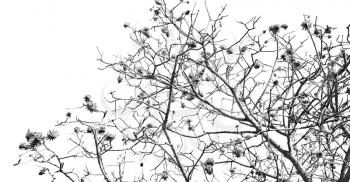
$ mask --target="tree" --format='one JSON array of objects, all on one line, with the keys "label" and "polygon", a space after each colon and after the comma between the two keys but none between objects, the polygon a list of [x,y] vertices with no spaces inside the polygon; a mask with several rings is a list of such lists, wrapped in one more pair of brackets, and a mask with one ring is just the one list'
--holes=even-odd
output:
[{"label": "tree", "polygon": [[114,110],[101,110],[90,96],[85,96],[82,106],[66,114],[66,119],[55,126],[63,131],[69,131],[66,135],[69,142],[65,152],[54,143],[64,136],[58,137],[58,130],[50,130],[46,135],[28,130],[25,136],[26,142],[18,145],[24,152],[15,166],[25,161],[34,161],[42,166],[38,175],[50,174],[53,182],[59,174],[71,182],[103,180],[107,182],[118,181],[279,181],[350,181],[350,134],[348,98],[350,94],[349,75],[350,25],[346,27],[345,34],[335,37],[334,27],[320,25],[306,14],[299,30],[290,32],[287,24],[273,25],[262,31],[257,29],[258,17],[254,17],[247,21],[238,22],[244,30],[239,39],[233,42],[221,34],[225,17],[225,5],[216,16],[212,15],[205,6],[206,13],[202,15],[195,6],[190,9],[188,2],[183,0],[171,5],[164,1],[155,1],[155,5],[150,9],[153,15],[152,25],[139,29],[127,23],[123,27],[131,32],[130,38],[138,47],[134,53],[114,61],[104,60],[103,53],[99,51],[102,70],[111,69],[117,73],[118,88],[105,97]]}]

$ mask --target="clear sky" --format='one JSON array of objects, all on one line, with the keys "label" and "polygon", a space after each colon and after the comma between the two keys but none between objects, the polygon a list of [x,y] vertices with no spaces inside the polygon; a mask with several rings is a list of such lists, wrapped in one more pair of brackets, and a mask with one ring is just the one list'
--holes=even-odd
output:
[{"label": "clear sky", "polygon": [[[148,9],[152,6],[153,0],[0,0],[0,111],[2,126],[0,134],[2,145],[0,149],[0,155],[1,181],[47,181],[47,178],[36,175],[39,169],[30,164],[19,167],[12,167],[18,158],[20,152],[17,148],[19,143],[25,140],[24,136],[28,128],[44,131],[52,128],[56,121],[64,119],[66,108],[79,106],[84,95],[89,94],[96,98],[101,104],[103,89],[115,79],[115,75],[108,71],[97,71],[99,65],[96,59],[98,57],[96,45],[103,51],[107,59],[113,59],[113,55],[122,55],[134,47],[128,39],[128,32],[121,27],[126,22],[142,27],[151,15]],[[350,23],[349,2],[345,0],[252,0],[207,0],[211,10],[215,11],[226,2],[229,8],[226,12],[234,24],[236,20],[245,20],[252,16],[263,16],[258,25],[266,26],[277,23],[285,23],[300,30],[299,26],[303,18],[303,13],[319,17],[319,22],[344,29]]]}]

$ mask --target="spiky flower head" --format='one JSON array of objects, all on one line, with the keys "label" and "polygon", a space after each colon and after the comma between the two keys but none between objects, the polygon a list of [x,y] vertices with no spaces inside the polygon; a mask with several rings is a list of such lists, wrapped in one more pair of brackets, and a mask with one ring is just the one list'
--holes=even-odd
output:
[{"label": "spiky flower head", "polygon": [[332,33],[331,32],[331,28],[327,25],[325,29],[325,33],[328,34]]},{"label": "spiky flower head", "polygon": [[70,118],[71,116],[71,112],[67,112],[66,115],[66,117]]},{"label": "spiky flower head", "polygon": [[214,164],[214,160],[211,158],[207,158],[204,164],[206,165],[210,165],[213,166]]},{"label": "spiky flower head", "polygon": [[92,127],[88,127],[86,132],[88,133],[92,133],[93,132],[93,128]]},{"label": "spiky flower head", "polygon": [[147,123],[146,127],[148,128],[152,128],[153,127],[152,123]]},{"label": "spiky flower head", "polygon": [[235,168],[231,167],[229,171],[230,171],[230,172],[232,176],[235,172]]},{"label": "spiky flower head", "polygon": [[304,20],[301,24],[302,30],[309,30],[311,26],[311,25],[310,21],[306,20]]},{"label": "spiky flower head", "polygon": [[153,10],[155,16],[158,16],[160,13],[159,9],[154,9],[156,10]]},{"label": "spiky flower head", "polygon": [[231,49],[227,49],[226,52],[228,54],[233,54],[233,51]]},{"label": "spiky flower head", "polygon": [[260,67],[260,66],[259,62],[255,62],[254,64],[254,68],[257,69],[261,68]]},{"label": "spiky flower head", "polygon": [[293,54],[293,50],[289,48],[285,50],[287,51],[285,53],[289,55],[292,55]]},{"label": "spiky flower head", "polygon": [[281,27],[282,28],[286,30],[288,27],[288,25],[286,24],[282,24]]},{"label": "spiky flower head", "polygon": [[111,133],[106,133],[105,136],[105,140],[108,141],[113,141],[115,139],[115,135]]},{"label": "spiky flower head", "polygon": [[318,29],[314,29],[314,33],[316,36],[320,35],[320,30]]},{"label": "spiky flower head", "polygon": [[75,127],[74,130],[75,133],[78,133],[82,130],[78,127]]},{"label": "spiky flower head", "polygon": [[241,149],[237,148],[234,148],[232,152],[234,156],[237,156],[235,157],[240,158],[242,154],[243,153]]},{"label": "spiky flower head", "polygon": [[87,102],[91,102],[91,96],[89,95],[85,95],[84,97],[84,101]]},{"label": "spiky flower head", "polygon": [[22,150],[26,150],[30,149],[30,146],[26,143],[22,143],[19,145],[19,149]]},{"label": "spiky flower head", "polygon": [[276,35],[280,30],[280,26],[276,24],[275,25],[271,25],[269,28],[269,31],[274,35]]},{"label": "spiky flower head", "polygon": [[196,43],[193,41],[191,41],[187,43],[188,47],[191,48],[196,48]]},{"label": "spiky flower head", "polygon": [[42,144],[43,140],[43,138],[42,133],[38,132],[32,132],[28,130],[27,135],[26,133],[26,138],[29,143],[29,148],[34,149],[38,147]]},{"label": "spiky flower head", "polygon": [[47,134],[47,138],[48,140],[52,140],[56,139],[59,135],[58,131],[56,130],[49,130]]},{"label": "spiky flower head", "polygon": [[85,105],[84,103],[84,105],[88,111],[92,112],[96,112],[97,111],[97,107],[96,103],[93,102],[90,95],[88,95],[84,96]]},{"label": "spiky flower head", "polygon": [[141,30],[140,31],[146,38],[150,38],[151,36],[149,32],[149,28],[146,27]]},{"label": "spiky flower head", "polygon": [[28,147],[33,149],[41,145],[42,143],[43,138],[42,133],[38,132],[33,132],[29,130],[28,130],[25,137],[27,141],[28,143],[29,141],[29,143]]},{"label": "spiky flower head", "polygon": [[123,80],[124,79],[120,76],[118,76],[117,81],[119,83],[121,83]]},{"label": "spiky flower head", "polygon": [[130,27],[130,23],[126,22],[127,23],[124,23],[123,27],[125,28],[129,28]]},{"label": "spiky flower head", "polygon": [[246,46],[244,46],[240,48],[240,52],[243,53],[249,48]]},{"label": "spiky flower head", "polygon": [[42,168],[42,170],[41,168],[38,174],[38,175],[42,175],[46,173],[45,172],[49,169],[46,168]]},{"label": "spiky flower head", "polygon": [[167,38],[168,37],[170,36],[169,30],[167,26],[165,26],[161,28],[161,32],[165,34]]},{"label": "spiky flower head", "polygon": [[29,139],[30,140],[35,137],[36,133],[37,132],[31,132],[28,128],[28,130],[25,136],[26,139],[29,143]]},{"label": "spiky flower head", "polygon": [[106,132],[106,128],[103,126],[101,126],[98,130],[98,134],[104,134]]},{"label": "spiky flower head", "polygon": [[168,178],[168,172],[167,171],[163,171],[161,175],[161,179],[163,180],[167,180]]},{"label": "spiky flower head", "polygon": [[298,69],[301,64],[300,62],[294,61],[292,64],[293,68],[297,69],[297,67]]}]

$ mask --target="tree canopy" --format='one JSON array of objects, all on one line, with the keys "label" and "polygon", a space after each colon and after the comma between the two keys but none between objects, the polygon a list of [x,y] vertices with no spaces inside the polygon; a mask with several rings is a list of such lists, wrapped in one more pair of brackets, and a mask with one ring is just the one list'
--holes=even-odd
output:
[{"label": "tree canopy", "polygon": [[26,141],[18,146],[24,151],[15,165],[30,161],[40,164],[39,175],[50,175],[53,182],[59,175],[72,182],[95,181],[117,182],[138,181],[274,181],[282,182],[293,181],[349,181],[350,141],[349,109],[348,99],[350,94],[349,71],[350,58],[349,51],[350,46],[349,26],[341,30],[344,34],[338,35],[334,34],[335,27],[319,25],[316,17],[304,16],[299,29],[291,32],[287,24],[275,24],[261,29],[257,28],[260,17],[253,17],[249,20],[236,22],[242,30],[235,41],[225,38],[223,22],[226,17],[225,6],[216,14],[210,13],[206,5],[203,11],[194,6],[189,6],[187,1],[180,0],[174,4],[164,1],[156,0],[154,6],[150,9],[152,20],[147,27],[135,27],[126,22],[122,28],[130,32],[130,40],[138,47],[128,55],[111,60],[105,59],[102,52],[98,49],[100,70],[113,70],[116,74],[116,88],[104,97],[112,109],[104,109],[99,107],[91,96],[87,95],[83,97],[81,106],[68,112],[64,121],[57,122],[56,129],[51,130],[45,135],[40,132],[28,130],[25,136]]}]

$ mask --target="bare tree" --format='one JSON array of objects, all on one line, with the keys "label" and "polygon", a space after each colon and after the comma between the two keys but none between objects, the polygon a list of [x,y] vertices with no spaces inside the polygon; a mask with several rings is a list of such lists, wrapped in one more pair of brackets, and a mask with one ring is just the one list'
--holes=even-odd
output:
[{"label": "bare tree", "polygon": [[226,17],[225,6],[216,14],[211,14],[205,4],[201,15],[196,5],[189,7],[188,2],[183,0],[171,5],[164,1],[156,1],[151,10],[153,15],[151,25],[143,28],[136,28],[127,23],[123,25],[130,33],[130,38],[138,47],[135,52],[125,57],[119,57],[114,61],[106,60],[99,50],[101,70],[112,69],[117,75],[118,88],[110,92],[105,98],[113,109],[108,111],[99,108],[90,96],[85,96],[82,106],[67,113],[65,120],[57,123],[57,128],[67,132],[68,144],[57,148],[58,134],[57,130],[50,130],[46,135],[28,130],[25,142],[18,147],[25,151],[16,165],[33,160],[42,166],[38,174],[49,174],[54,182],[58,174],[73,182],[77,182],[103,180],[107,182],[122,181],[281,181],[333,181],[342,182],[350,180],[350,134],[348,98],[350,94],[349,47],[349,25],[344,30],[345,34],[336,36],[334,27],[317,25],[317,19],[305,15],[299,30],[289,32],[287,24],[272,25],[265,30],[256,29],[260,17],[254,17],[246,21],[237,22],[244,31],[236,41],[228,40],[221,34],[223,21]]}]

